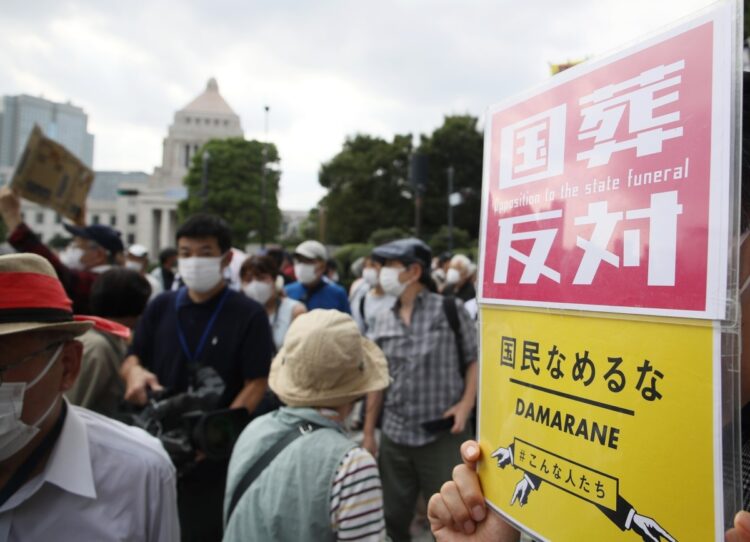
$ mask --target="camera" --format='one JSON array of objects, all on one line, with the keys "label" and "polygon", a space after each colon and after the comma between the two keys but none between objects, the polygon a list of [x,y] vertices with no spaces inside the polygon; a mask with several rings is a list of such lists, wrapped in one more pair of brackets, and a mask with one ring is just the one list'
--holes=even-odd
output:
[{"label": "camera", "polygon": [[216,407],[224,391],[225,383],[212,367],[201,367],[195,371],[194,385],[186,392],[174,393],[167,390],[149,393],[149,402],[141,411],[127,415],[126,422],[142,428],[160,440],[178,471],[178,475],[184,475],[194,467],[198,453],[211,460],[223,460],[228,458],[237,439],[250,418],[246,408],[226,409],[217,409]]}]

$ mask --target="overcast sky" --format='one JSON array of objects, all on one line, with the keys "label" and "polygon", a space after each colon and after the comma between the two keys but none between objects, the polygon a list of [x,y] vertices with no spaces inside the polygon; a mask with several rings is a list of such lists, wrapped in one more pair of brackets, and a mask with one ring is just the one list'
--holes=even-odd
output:
[{"label": "overcast sky", "polygon": [[282,160],[281,206],[285,209],[309,209],[325,194],[317,181],[318,166],[336,154],[347,136],[360,132],[390,138],[396,133],[428,133],[441,124],[444,115],[469,113],[481,117],[488,106],[549,78],[549,64],[604,53],[710,4],[709,0],[472,0],[282,1],[129,1],[4,0],[0,20],[0,95],[30,94],[81,105],[89,115],[89,128],[95,135],[94,168],[102,170],[142,170],[150,173],[161,161],[161,144],[174,113],[203,91],[210,76],[217,78],[222,95],[239,115],[247,138],[264,138],[264,105],[270,105],[268,138],[278,146]]}]

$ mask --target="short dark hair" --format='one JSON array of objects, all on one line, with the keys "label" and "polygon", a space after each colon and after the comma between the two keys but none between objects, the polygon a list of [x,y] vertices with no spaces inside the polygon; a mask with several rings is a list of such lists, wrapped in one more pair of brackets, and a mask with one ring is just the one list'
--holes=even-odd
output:
[{"label": "short dark hair", "polygon": [[278,276],[279,272],[278,266],[273,258],[267,255],[254,255],[247,258],[243,263],[240,269],[239,277],[244,277],[247,273],[262,274],[270,275],[274,279]]},{"label": "short dark hair", "polygon": [[216,239],[222,253],[229,251],[231,247],[231,231],[226,221],[219,217],[214,215],[200,213],[191,216],[180,226],[176,233],[176,241],[183,237],[190,238],[197,238],[212,237]]},{"label": "short dark hair", "polygon": [[175,248],[169,247],[162,250],[159,254],[159,260],[161,265],[163,265],[170,259],[177,256],[179,254]]},{"label": "short dark hair", "polygon": [[119,267],[115,267],[97,276],[92,286],[90,297],[90,303],[92,314],[96,316],[107,317],[132,317],[141,315],[151,295],[151,287],[147,279],[138,272],[130,269]]}]

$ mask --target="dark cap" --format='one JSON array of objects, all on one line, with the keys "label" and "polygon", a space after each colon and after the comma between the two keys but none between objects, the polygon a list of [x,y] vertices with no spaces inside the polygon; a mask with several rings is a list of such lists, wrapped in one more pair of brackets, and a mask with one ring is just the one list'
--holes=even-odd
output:
[{"label": "dark cap", "polygon": [[108,226],[97,224],[83,227],[79,227],[67,224],[64,224],[64,228],[73,235],[82,238],[93,241],[109,252],[113,254],[124,251],[124,246],[120,238],[120,232]]},{"label": "dark cap", "polygon": [[390,242],[376,247],[372,252],[372,257],[381,261],[392,260],[396,260],[406,264],[417,263],[421,264],[424,270],[429,270],[432,256],[431,250],[428,245],[419,239],[415,238],[406,238]]}]

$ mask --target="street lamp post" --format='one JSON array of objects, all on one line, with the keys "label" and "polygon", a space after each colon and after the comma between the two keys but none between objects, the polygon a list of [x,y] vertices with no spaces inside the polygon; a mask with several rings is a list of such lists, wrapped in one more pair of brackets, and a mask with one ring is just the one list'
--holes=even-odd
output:
[{"label": "street lamp post", "polygon": [[210,158],[210,154],[208,150],[204,150],[202,157],[202,172],[201,191],[202,209],[205,213],[207,209],[208,178],[208,169]]}]

